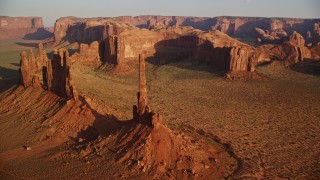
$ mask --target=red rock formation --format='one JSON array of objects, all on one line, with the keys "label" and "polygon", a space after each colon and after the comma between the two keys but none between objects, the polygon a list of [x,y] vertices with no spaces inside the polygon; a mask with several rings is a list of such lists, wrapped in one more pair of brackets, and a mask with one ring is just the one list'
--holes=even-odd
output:
[{"label": "red rock formation", "polygon": [[101,42],[109,35],[116,35],[124,29],[129,28],[135,28],[133,25],[126,23],[115,21],[110,18],[93,18],[89,19],[82,18],[84,19],[73,17],[64,17],[66,18],[61,18],[56,21],[54,31],[55,44],[57,45],[63,41],[67,40],[72,42],[75,41],[79,43],[84,43],[89,44],[93,42],[93,41],[97,41]]},{"label": "red rock formation", "polygon": [[260,35],[258,35],[259,43],[266,44],[280,44],[284,41],[287,36],[287,33],[285,31],[281,30],[275,31],[270,34],[263,30],[259,28],[255,28],[256,32]]},{"label": "red rock formation", "polygon": [[105,62],[107,62],[111,64],[117,64],[117,43],[118,45],[117,39],[117,35],[109,35],[104,41],[105,48],[104,51]]},{"label": "red rock formation", "polygon": [[38,54],[37,58],[34,58],[33,52],[34,51],[30,50],[29,59],[26,58],[26,53],[24,52],[21,53],[20,70],[20,74],[21,84],[25,87],[31,86],[36,87],[41,86],[40,79],[42,79],[44,85],[49,90],[65,98],[69,99],[73,98],[74,99],[78,99],[77,94],[73,85],[71,76],[70,71],[71,62],[69,58],[69,52],[65,49],[59,49],[59,51],[56,50],[54,53],[54,60],[48,60],[47,56],[43,48],[42,42],[39,45]]},{"label": "red rock formation", "polygon": [[[268,33],[268,38],[272,38],[275,40],[270,41],[266,41],[266,43],[274,43],[279,44],[284,42],[285,38],[294,31],[296,31],[304,35],[306,35],[308,31],[311,31],[314,38],[319,36],[318,29],[319,19],[310,20],[286,18],[267,18],[245,17],[217,17],[213,18],[197,17],[169,16],[138,16],[134,17],[126,16],[121,17],[109,18],[98,18],[84,19],[72,17],[61,18],[56,21],[55,28],[55,35],[56,43],[60,43],[62,39],[70,38],[79,42],[90,43],[93,41],[102,41],[109,35],[118,35],[121,31],[121,29],[132,28],[134,27],[132,25],[142,28],[149,28],[156,29],[177,26],[191,26],[195,28],[207,31],[216,29],[229,35],[235,37],[247,37],[264,38],[257,34],[254,28],[259,28]],[[111,23],[113,27],[120,30],[115,31],[106,24]]]},{"label": "red rock formation", "polygon": [[43,28],[43,21],[41,17],[16,17],[0,16],[0,39],[5,39],[20,36],[24,36],[27,34],[36,32],[39,28]]},{"label": "red rock formation", "polygon": [[311,57],[311,53],[309,49],[308,48],[304,46],[305,42],[303,38],[299,33],[295,32],[293,32],[288,41],[283,43],[280,45],[273,46],[271,45],[261,46],[256,52],[256,54],[258,58],[256,61],[257,65],[258,64],[263,62],[263,59],[269,61],[274,60],[278,60],[285,61],[288,66],[298,63],[305,60],[306,58],[310,58]]},{"label": "red rock formation", "polygon": [[95,41],[90,44],[90,45],[82,43],[80,45],[80,52],[75,54],[71,56],[72,60],[78,62],[82,64],[92,66],[97,67],[102,64],[101,63],[99,52],[99,43],[96,41]]},{"label": "red rock formation", "polygon": [[147,90],[146,85],[145,68],[145,63],[144,58],[142,54],[140,54],[139,57],[139,85],[138,102],[138,115],[140,116],[144,115],[148,108],[147,107]]},{"label": "red rock formation", "polygon": [[294,45],[301,47],[304,47],[305,43],[305,41],[303,37],[298,33],[295,31],[291,34],[291,35],[289,39],[289,42],[293,44]]},{"label": "red rock formation", "polygon": [[[182,60],[190,57],[196,61],[204,61],[212,64],[216,64],[229,71],[245,71],[249,70],[248,65],[251,51],[255,48],[253,48],[232,38],[221,32],[216,30],[212,32],[208,33],[188,27],[175,27],[173,28],[163,29],[155,31],[142,30],[136,29],[125,31],[116,36],[116,41],[114,41],[115,36],[110,36],[105,42],[105,48],[108,50],[113,50],[110,56],[105,56],[108,63],[113,63],[117,66],[115,67],[124,66],[129,63],[136,63],[140,53],[143,54],[147,58],[152,58],[157,59],[161,62],[168,60],[178,59]],[[238,46],[237,51],[241,52],[240,55],[231,50]]]},{"label": "red rock formation", "polygon": [[73,85],[70,73],[71,61],[69,58],[69,54],[67,50],[65,49],[59,49],[59,51],[55,50],[54,53],[54,59],[47,62],[47,65],[45,69],[46,78],[44,78],[44,82],[47,86],[49,90],[65,98],[69,99],[73,98],[74,99],[78,99],[75,89],[74,85]]},{"label": "red rock formation", "polygon": [[29,61],[26,57],[26,53],[24,52],[23,51],[20,55],[21,58],[20,63],[20,78],[21,84],[25,87],[30,86],[31,84],[33,74],[31,70],[31,65]]},{"label": "red rock formation", "polygon": [[230,66],[229,70],[232,71],[248,71],[249,69],[249,65],[250,57],[249,59],[250,53],[246,48],[236,47],[237,46],[230,48]]},{"label": "red rock formation", "polygon": [[37,70],[42,70],[43,66],[46,66],[48,59],[46,51],[45,51],[42,43],[41,41],[38,45],[38,53],[36,58],[37,66]]}]

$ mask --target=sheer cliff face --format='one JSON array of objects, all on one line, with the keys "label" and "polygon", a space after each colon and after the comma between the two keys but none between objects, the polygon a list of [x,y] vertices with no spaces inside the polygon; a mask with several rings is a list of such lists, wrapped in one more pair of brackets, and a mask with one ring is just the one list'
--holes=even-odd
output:
[{"label": "sheer cliff face", "polygon": [[18,36],[23,36],[29,33],[31,33],[36,32],[39,28],[43,28],[43,21],[41,17],[16,17],[0,16],[0,39],[10,38]]}]

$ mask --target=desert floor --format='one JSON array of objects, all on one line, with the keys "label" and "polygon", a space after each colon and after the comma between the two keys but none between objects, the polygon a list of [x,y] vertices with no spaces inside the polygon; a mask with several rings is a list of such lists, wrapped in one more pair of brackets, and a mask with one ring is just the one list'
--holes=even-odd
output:
[{"label": "desert floor", "polygon": [[[256,68],[258,74],[264,77],[264,80],[230,81],[225,79],[222,71],[206,65],[180,61],[163,65],[148,63],[147,68],[148,101],[151,109],[163,115],[165,121],[170,127],[179,129],[187,125],[202,129],[219,137],[224,144],[230,145],[234,153],[239,159],[240,165],[233,178],[253,179],[258,178],[287,178],[316,179],[320,178],[320,76],[313,74],[306,74],[294,71],[283,66],[280,62],[276,62]],[[84,161],[68,156],[67,160],[63,158],[63,154],[68,151],[67,143],[58,142],[45,145],[44,149],[41,143],[28,152],[22,147],[27,144],[35,144],[36,130],[39,124],[30,122],[27,115],[23,120],[11,118],[0,119],[0,178],[6,179],[27,178],[81,178],[85,175],[96,174],[90,177],[105,177],[110,176],[108,169],[113,168],[107,158],[97,164]],[[136,93],[138,89],[138,75],[137,66],[130,75],[115,75],[103,70],[98,70],[76,64],[72,68],[72,74],[77,90],[80,95],[90,99],[96,104],[95,110],[104,116],[113,115],[118,119],[124,121],[132,118],[132,105],[136,104]],[[36,46],[37,41],[18,39],[0,41],[0,86],[2,95],[8,89],[18,82],[19,54],[21,50]]]}]

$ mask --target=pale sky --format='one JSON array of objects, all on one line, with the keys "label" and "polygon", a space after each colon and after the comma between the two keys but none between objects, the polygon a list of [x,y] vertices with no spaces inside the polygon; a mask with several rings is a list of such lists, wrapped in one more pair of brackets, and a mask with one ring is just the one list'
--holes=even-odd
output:
[{"label": "pale sky", "polygon": [[320,18],[320,0],[156,0],[158,1],[152,0],[0,0],[0,16],[39,16],[44,18],[45,26],[53,26],[56,19],[66,16],[89,17],[109,17],[129,15],[129,16],[146,15],[190,16],[208,17],[223,16],[244,16],[267,17],[283,17],[306,18]]}]

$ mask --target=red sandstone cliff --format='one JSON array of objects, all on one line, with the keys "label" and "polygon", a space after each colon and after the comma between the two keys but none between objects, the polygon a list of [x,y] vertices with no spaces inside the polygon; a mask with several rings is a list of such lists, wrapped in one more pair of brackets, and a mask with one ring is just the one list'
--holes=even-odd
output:
[{"label": "red sandstone cliff", "polygon": [[[198,29],[206,31],[216,29],[233,37],[247,37],[262,38],[263,43],[272,43],[279,44],[286,41],[287,36],[291,35],[295,31],[303,35],[306,40],[308,37],[308,42],[316,42],[320,40],[319,35],[320,37],[319,29],[320,19],[305,19],[283,18],[268,18],[246,17],[213,17],[215,18],[197,17],[169,16],[138,16],[134,17],[128,16],[120,16],[122,17],[108,18],[86,18],[67,17],[58,19],[55,24],[55,39],[57,43],[66,38],[70,38],[76,41],[84,43],[90,43],[93,41],[103,41],[106,35],[110,35],[106,22],[117,23],[116,27],[132,28],[134,26],[141,28],[157,29],[175,26],[191,26]],[[261,29],[260,33],[256,31],[256,28]],[[114,33],[116,36],[118,33]]]},{"label": "red sandstone cliff", "polygon": [[35,33],[39,28],[43,28],[43,21],[41,17],[16,17],[0,16],[0,39],[12,38],[13,37],[20,36],[24,36],[27,34],[31,33]]}]

